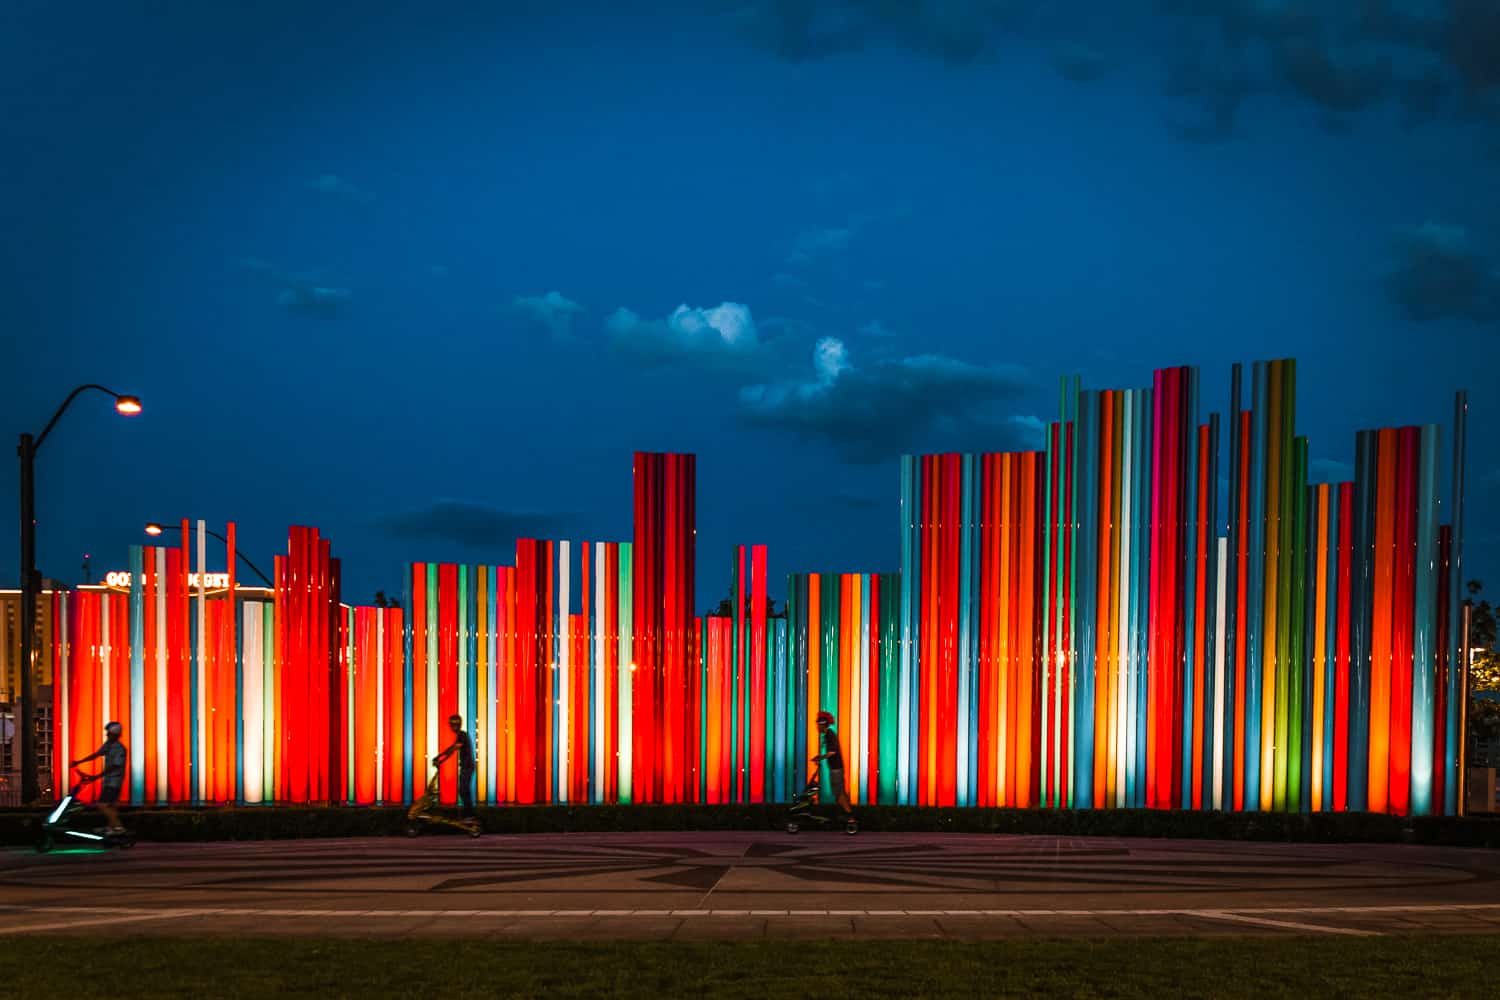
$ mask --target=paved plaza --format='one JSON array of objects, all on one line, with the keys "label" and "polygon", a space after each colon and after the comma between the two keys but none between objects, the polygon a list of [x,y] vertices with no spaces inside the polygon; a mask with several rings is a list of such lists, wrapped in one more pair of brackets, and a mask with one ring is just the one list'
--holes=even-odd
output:
[{"label": "paved plaza", "polygon": [[766,833],[591,834],[292,841],[196,844],[142,844],[126,852],[37,854],[15,848],[0,854],[0,933],[79,933],[392,936],[453,935],[584,939],[816,937],[986,938],[1028,936],[1290,934],[1347,935],[1434,932],[1500,932],[1500,852],[1399,845],[1318,845],[937,834]]}]

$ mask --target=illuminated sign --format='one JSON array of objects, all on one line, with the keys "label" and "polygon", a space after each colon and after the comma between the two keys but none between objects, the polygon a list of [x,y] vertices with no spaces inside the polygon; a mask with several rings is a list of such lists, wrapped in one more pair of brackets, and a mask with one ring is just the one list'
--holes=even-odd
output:
[{"label": "illuminated sign", "polygon": [[[119,589],[129,589],[131,584],[131,574],[127,571],[112,571],[105,575],[104,581],[107,586]],[[229,585],[229,574],[225,572],[203,574],[203,586],[207,589],[227,589]],[[188,587],[197,588],[200,584],[200,573],[188,573]]]}]

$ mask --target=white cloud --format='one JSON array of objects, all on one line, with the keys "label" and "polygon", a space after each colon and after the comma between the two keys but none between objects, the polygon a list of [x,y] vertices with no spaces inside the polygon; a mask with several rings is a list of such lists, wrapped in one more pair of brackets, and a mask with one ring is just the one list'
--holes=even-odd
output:
[{"label": "white cloud", "polygon": [[754,357],[761,346],[757,327],[749,306],[726,301],[712,308],[696,308],[681,304],[663,319],[646,319],[628,308],[619,308],[606,319],[605,327],[609,338],[616,347],[648,359],[742,360]]},{"label": "white cloud", "polygon": [[535,326],[557,340],[565,340],[571,338],[573,317],[585,311],[585,307],[554,290],[539,296],[519,296],[512,300],[512,306],[527,317]]},{"label": "white cloud", "polygon": [[748,306],[727,301],[710,309],[690,308],[684,304],[678,306],[667,319],[668,326],[678,335],[688,340],[711,339],[716,336],[727,348],[754,347],[757,335],[754,321]]},{"label": "white cloud", "polygon": [[833,383],[849,366],[847,349],[841,340],[831,337],[825,337],[818,341],[814,349],[814,368],[820,383]]}]

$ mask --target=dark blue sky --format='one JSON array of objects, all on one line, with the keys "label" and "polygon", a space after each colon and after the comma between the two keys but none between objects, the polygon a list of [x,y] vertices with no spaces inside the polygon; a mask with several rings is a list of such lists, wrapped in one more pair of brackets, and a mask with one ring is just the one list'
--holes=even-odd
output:
[{"label": "dark blue sky", "polygon": [[[0,427],[37,430],[72,384],[95,379],[144,397],[145,417],[117,419],[102,399],[79,402],[40,456],[40,561],[47,575],[76,581],[85,551],[98,571],[122,567],[145,519],[187,516],[239,521],[248,552],[268,565],[292,522],[322,527],[344,561],[347,598],[400,589],[402,563],[416,559],[510,562],[514,534],[628,539],[632,449],[697,451],[700,601],[724,592],[733,543],[769,542],[774,580],[790,570],[896,569],[896,461],[901,451],[1017,447],[1056,413],[1058,376],[1078,372],[1090,387],[1146,385],[1156,365],[1203,365],[1204,413],[1227,406],[1230,361],[1298,356],[1300,419],[1319,479],[1347,477],[1356,428],[1451,419],[1452,390],[1471,388],[1469,563],[1481,575],[1500,552],[1500,455],[1491,387],[1500,352],[1500,16],[1490,2],[1297,4],[1242,0],[1064,0],[680,4],[10,3],[0,13]],[[0,580],[16,578],[15,530],[0,535]],[[15,496],[15,464],[0,462],[0,495]]]}]

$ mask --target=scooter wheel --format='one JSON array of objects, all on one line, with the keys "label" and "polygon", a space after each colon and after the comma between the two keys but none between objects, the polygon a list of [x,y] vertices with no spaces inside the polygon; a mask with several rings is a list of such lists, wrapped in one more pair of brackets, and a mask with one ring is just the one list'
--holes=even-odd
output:
[{"label": "scooter wheel", "polygon": [[859,832],[859,824],[857,820],[851,819],[845,823],[845,834],[854,835]]},{"label": "scooter wheel", "polygon": [[420,828],[418,824],[414,823],[408,823],[405,828],[405,833],[407,837],[412,838],[419,836],[420,832]]},{"label": "scooter wheel", "polygon": [[481,829],[477,827],[473,827],[468,830],[468,834],[471,838],[476,839],[480,837],[482,833]]},{"label": "scooter wheel", "polygon": [[48,832],[43,832],[39,838],[36,847],[38,853],[46,853],[50,852],[53,846],[53,840],[52,835]]},{"label": "scooter wheel", "polygon": [[785,829],[788,834],[795,834],[799,832],[800,828],[800,824],[794,820],[788,820],[785,825]]}]

